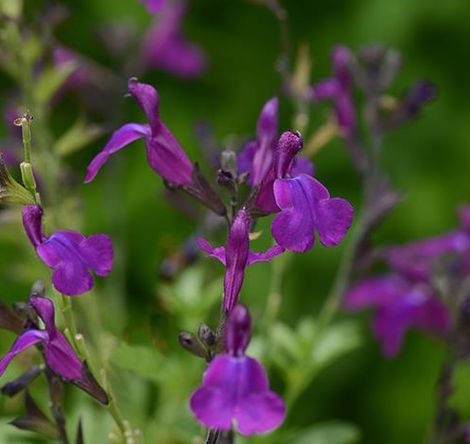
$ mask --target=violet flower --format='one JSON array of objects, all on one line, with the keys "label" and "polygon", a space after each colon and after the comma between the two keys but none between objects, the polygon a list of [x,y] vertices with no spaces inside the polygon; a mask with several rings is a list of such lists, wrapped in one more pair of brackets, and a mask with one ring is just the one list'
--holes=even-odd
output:
[{"label": "violet flower", "polygon": [[[259,185],[267,175],[272,167],[274,161],[279,133],[278,126],[279,100],[274,96],[264,105],[258,119],[257,126],[256,139],[249,142],[238,156],[238,165],[239,173],[249,173],[248,183],[253,186]],[[292,173],[294,175],[303,173],[313,175],[314,171],[313,165],[306,157],[300,157],[293,160]]]},{"label": "violet flower", "polygon": [[166,71],[181,78],[188,79],[197,78],[205,72],[207,65],[207,60],[203,51],[197,46],[190,42],[183,36],[181,28],[183,19],[186,11],[186,3],[183,1],[169,1],[162,5],[163,1],[154,0],[153,2],[147,0],[147,4],[150,12],[155,12],[157,8],[161,10],[145,39],[143,51],[145,61],[155,68]]},{"label": "violet flower", "polygon": [[356,129],[356,115],[352,95],[352,78],[350,68],[352,55],[349,49],[343,46],[335,47],[332,53],[333,73],[333,77],[325,80],[313,86],[310,95],[313,100],[318,100],[331,99],[334,103],[337,122],[345,137],[351,137],[354,133]]},{"label": "violet flower", "polygon": [[406,330],[413,327],[443,335],[450,328],[450,319],[446,308],[442,302],[438,299],[429,286],[423,283],[411,281],[395,274],[390,274],[364,280],[351,288],[345,297],[344,304],[346,309],[353,311],[369,307],[376,308],[374,323],[374,332],[381,344],[383,352],[387,357],[393,357],[399,352]]},{"label": "violet flower", "polygon": [[128,85],[130,94],[134,97],[143,110],[149,122],[149,124],[127,123],[113,133],[111,138],[100,153],[92,161],[88,167],[85,183],[89,183],[95,178],[102,166],[106,163],[110,156],[137,139],[144,138],[147,151],[147,159],[153,170],[171,184],[178,185],[190,185],[193,181],[193,165],[176,139],[160,118],[158,92],[152,85],[140,83],[135,79],[130,79]]},{"label": "violet flower", "polygon": [[215,248],[206,240],[200,237],[198,240],[200,248],[212,257],[217,259],[224,264],[226,268],[224,279],[224,309],[229,314],[238,302],[240,292],[244,279],[246,267],[259,262],[267,262],[284,252],[284,248],[278,245],[273,246],[265,252],[252,252],[249,248],[249,236],[251,225],[251,221],[246,209],[242,208],[238,213],[230,229],[225,247],[220,246]]},{"label": "violet flower", "polygon": [[297,252],[304,252],[313,247],[316,231],[319,236],[320,242],[328,248],[341,242],[351,225],[354,210],[347,200],[339,198],[331,198],[327,189],[316,179],[307,174],[302,173],[292,177],[294,158],[302,148],[303,142],[299,133],[285,132],[279,140],[272,168],[265,178],[261,186],[256,203],[258,207],[267,213],[274,212],[280,213],[274,218],[272,225],[272,234],[277,243],[286,249]]},{"label": "violet flower", "polygon": [[39,257],[49,267],[53,269],[52,282],[55,288],[60,292],[69,296],[79,295],[92,289],[93,285],[93,279],[90,270],[99,276],[107,276],[111,271],[113,259],[113,250],[111,238],[103,234],[97,234],[87,237],[77,232],[69,230],[60,230],[48,237],[43,234],[42,225],[43,209],[38,205],[25,205],[23,209],[23,224],[26,232]]},{"label": "violet flower", "polygon": [[234,423],[241,434],[247,436],[257,433],[265,433],[273,430],[281,424],[285,416],[286,411],[284,402],[277,394],[269,390],[269,382],[265,371],[258,361],[245,355],[246,349],[249,343],[251,334],[251,321],[247,308],[238,304],[233,310],[227,324],[225,354],[217,356],[209,365],[204,375],[202,386],[193,393],[190,402],[190,408],[197,419],[207,427],[222,430],[230,430]]},{"label": "violet flower", "polygon": [[166,2],[166,0],[140,0],[147,8],[148,11],[153,14],[158,12],[165,6]]},{"label": "violet flower", "polygon": [[90,374],[62,333],[55,325],[55,311],[52,301],[43,297],[34,296],[29,299],[29,304],[44,323],[46,329],[42,330],[31,322],[28,323],[28,326],[24,332],[20,334],[9,351],[0,361],[0,376],[4,373],[9,364],[15,356],[31,346],[41,344],[43,348],[43,353],[46,364],[52,371],[65,380],[75,384],[90,394],[104,404],[108,403],[108,399],[106,394]]}]

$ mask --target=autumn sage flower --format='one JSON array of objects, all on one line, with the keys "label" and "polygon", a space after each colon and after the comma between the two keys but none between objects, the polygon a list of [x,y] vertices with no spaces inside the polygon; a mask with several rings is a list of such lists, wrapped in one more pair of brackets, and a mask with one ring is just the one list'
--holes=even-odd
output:
[{"label": "autumn sage flower", "polygon": [[356,129],[356,115],[352,95],[352,86],[351,63],[352,55],[349,49],[340,45],[334,49],[332,53],[333,77],[322,81],[312,87],[310,94],[311,99],[318,101],[329,99],[333,101],[335,109],[336,119],[339,127],[342,131],[345,137],[349,137],[353,135]]},{"label": "autumn sage flower", "polygon": [[283,253],[285,249],[276,244],[265,252],[251,252],[249,246],[249,235],[252,222],[246,209],[242,208],[237,214],[230,229],[225,247],[221,246],[213,248],[207,240],[199,237],[198,242],[201,249],[224,264],[226,268],[224,279],[224,308],[226,312],[230,312],[237,303],[239,298],[239,294],[244,280],[245,272],[246,267],[258,262],[266,262]]},{"label": "autumn sage flower", "polygon": [[389,357],[393,357],[399,352],[406,330],[413,327],[443,335],[450,328],[450,321],[447,309],[434,293],[430,286],[422,282],[413,281],[396,274],[389,274],[373,278],[366,279],[352,287],[345,296],[344,305],[346,309],[353,311],[371,307],[376,309],[373,329],[382,346],[383,353]]},{"label": "autumn sage flower", "polygon": [[140,0],[147,8],[147,10],[151,13],[156,13],[160,11],[165,5],[167,1],[168,0]]},{"label": "autumn sage flower", "polygon": [[242,435],[248,436],[257,433],[265,433],[271,431],[280,425],[284,418],[286,411],[284,402],[279,396],[270,390],[266,372],[258,361],[245,355],[246,349],[249,343],[251,334],[251,320],[247,308],[238,304],[233,310],[228,321],[226,335],[225,353],[215,357],[204,374],[203,385],[195,391],[190,400],[190,406],[193,413],[198,420],[207,427],[222,430],[230,430],[234,425]]},{"label": "autumn sage flower", "polygon": [[91,182],[95,178],[102,166],[106,163],[110,156],[136,140],[144,138],[147,150],[147,160],[156,173],[172,184],[177,185],[188,185],[192,184],[193,165],[176,139],[160,118],[158,91],[150,85],[141,83],[134,79],[130,79],[128,83],[129,92],[142,108],[148,120],[149,124],[129,123],[124,125],[113,133],[111,138],[100,153],[94,158],[88,167],[85,183]]},{"label": "autumn sage flower", "polygon": [[145,39],[143,49],[143,53],[144,61],[153,67],[170,73],[181,78],[188,79],[197,78],[205,72],[207,65],[207,59],[203,51],[197,46],[186,39],[182,32],[182,22],[186,12],[187,3],[183,1],[169,1],[165,3],[161,0],[159,2],[154,0],[153,2],[147,1],[148,8],[150,12],[158,11],[158,14]]},{"label": "autumn sage flower", "polygon": [[[264,104],[257,123],[256,139],[249,142],[238,156],[238,168],[240,174],[245,173],[249,173],[248,183],[253,186],[259,185],[269,172],[272,166],[275,157],[275,153],[279,136],[278,122],[279,104],[278,98],[274,97]],[[292,170],[292,174],[295,175],[303,173],[313,175],[314,171],[312,163],[306,157],[299,157],[293,160]]]},{"label": "autumn sage flower", "polygon": [[297,252],[304,252],[312,248],[315,238],[315,230],[318,234],[320,241],[325,247],[330,247],[341,242],[351,225],[354,210],[347,200],[339,198],[331,198],[327,189],[318,180],[307,174],[302,173],[292,177],[292,169],[295,157],[302,148],[303,142],[300,133],[284,132],[279,140],[271,169],[266,176],[260,188],[256,203],[261,210],[267,213],[280,213],[275,216],[272,225],[272,234],[277,243],[286,249]]},{"label": "autumn sage flower", "polygon": [[110,273],[113,261],[113,250],[111,238],[103,234],[97,234],[87,237],[75,231],[67,230],[60,230],[48,237],[43,234],[42,227],[43,209],[38,205],[25,205],[23,209],[23,224],[26,232],[39,257],[46,265],[54,270],[52,277],[52,283],[57,290],[65,295],[72,296],[79,295],[93,289],[93,279],[90,270],[99,276],[105,276]]},{"label": "autumn sage flower", "polygon": [[46,364],[52,371],[65,380],[73,383],[84,390],[101,402],[106,404],[108,401],[107,395],[90,374],[87,368],[81,361],[71,346],[55,324],[55,311],[52,301],[44,297],[32,296],[28,302],[31,307],[44,323],[45,329],[39,329],[37,325],[29,321],[25,330],[18,337],[11,348],[7,353],[0,361],[0,376],[4,373],[9,364],[14,357],[31,346],[41,344],[43,348],[43,353]]}]

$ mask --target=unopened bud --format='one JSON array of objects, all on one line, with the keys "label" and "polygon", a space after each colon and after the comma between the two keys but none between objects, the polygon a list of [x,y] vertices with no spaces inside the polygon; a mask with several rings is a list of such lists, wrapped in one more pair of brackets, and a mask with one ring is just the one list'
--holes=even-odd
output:
[{"label": "unopened bud", "polygon": [[208,358],[208,353],[206,349],[194,334],[189,332],[181,332],[178,337],[179,342],[181,346],[192,354],[199,357],[206,359]]},{"label": "unopened bud", "polygon": [[221,169],[225,172],[226,172],[230,173],[232,177],[236,177],[238,169],[237,164],[237,156],[235,152],[231,150],[224,150],[221,154]]},{"label": "unopened bud", "polygon": [[206,345],[209,347],[213,347],[216,343],[216,339],[217,339],[215,332],[208,326],[204,323],[201,323],[199,327],[198,334],[199,339]]},{"label": "unopened bud", "polygon": [[27,162],[22,162],[20,165],[22,180],[25,187],[32,192],[35,192],[36,188],[36,183],[33,172],[31,164]]}]

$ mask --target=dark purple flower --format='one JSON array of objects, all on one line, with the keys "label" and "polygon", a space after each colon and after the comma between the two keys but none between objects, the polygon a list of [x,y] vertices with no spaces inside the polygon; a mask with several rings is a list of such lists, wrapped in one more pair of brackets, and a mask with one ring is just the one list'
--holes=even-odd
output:
[{"label": "dark purple flower", "polygon": [[[278,121],[279,103],[277,98],[273,97],[264,105],[257,122],[257,134],[256,139],[249,142],[238,156],[238,165],[239,173],[249,173],[248,184],[255,186],[261,184],[269,173],[275,161],[277,143],[278,141]],[[305,156],[294,159],[292,167],[292,174],[295,175],[303,173],[313,175],[314,168],[311,162]]]},{"label": "dark purple flower", "polygon": [[44,350],[44,355],[48,366],[57,374],[67,380],[78,380],[82,378],[82,364],[80,360],[73,349],[62,334],[55,325],[54,316],[54,307],[52,303],[49,299],[41,297],[32,297],[29,302],[32,307],[45,324],[45,330],[41,330],[33,328],[29,328],[22,333],[17,339],[10,350],[0,361],[0,375],[2,375],[12,359],[18,354],[31,346],[39,343],[43,344]]},{"label": "dark purple flower", "polygon": [[314,100],[320,100],[329,99],[333,100],[335,107],[335,112],[338,125],[346,138],[352,136],[356,129],[356,115],[352,95],[352,78],[350,70],[351,60],[352,55],[349,49],[340,45],[334,49],[332,53],[333,73],[333,77],[325,80],[313,86],[311,95]]},{"label": "dark purple flower", "polygon": [[158,12],[165,6],[166,2],[166,0],[140,0],[147,8],[148,11],[153,14]]},{"label": "dark purple flower", "polygon": [[96,176],[101,168],[107,161],[110,156],[137,139],[144,138],[146,146],[148,162],[155,171],[166,180],[175,185],[191,185],[193,181],[193,165],[174,136],[161,120],[159,114],[158,91],[150,85],[141,83],[134,79],[130,79],[128,85],[130,94],[135,98],[143,110],[149,122],[148,124],[130,123],[126,124],[113,133],[111,138],[101,152],[90,162],[84,183],[90,183]]},{"label": "dark purple flower", "polygon": [[227,240],[226,246],[213,248],[208,241],[202,238],[198,240],[200,248],[212,257],[217,259],[223,263],[226,268],[224,279],[224,308],[226,312],[231,312],[233,308],[237,304],[240,292],[244,279],[246,267],[258,262],[267,262],[284,252],[284,248],[278,245],[273,246],[265,252],[251,252],[249,248],[249,236],[251,225],[251,220],[245,208],[242,208],[238,213],[230,229]]},{"label": "dark purple flower", "polygon": [[75,68],[61,88],[61,91],[77,88],[87,84],[89,80],[90,74],[88,65],[84,62],[78,54],[71,50],[61,45],[56,45],[53,49],[52,54],[54,65],[59,68],[68,65],[73,65]]},{"label": "dark purple flower", "polygon": [[265,433],[273,430],[281,424],[285,416],[286,411],[284,402],[278,395],[269,390],[269,382],[265,371],[258,361],[245,355],[245,351],[249,343],[251,332],[251,324],[248,310],[243,306],[237,305],[233,310],[227,324],[226,343],[226,353],[218,356],[211,362],[204,375],[203,385],[194,392],[191,398],[190,405],[192,412],[201,423],[208,427],[223,430],[230,430],[234,423],[241,434],[247,436],[257,433]]},{"label": "dark purple flower", "polygon": [[412,327],[441,334],[446,332],[450,325],[450,319],[446,308],[443,304],[434,294],[428,285],[407,280],[398,275],[390,274],[362,281],[349,290],[344,301],[345,308],[349,310],[358,310],[368,307],[372,307],[376,309],[374,324],[374,331],[382,346],[383,352],[387,357],[393,357],[398,353],[406,330]]},{"label": "dark purple flower", "polygon": [[298,252],[304,252],[310,249],[314,243],[314,231],[318,233],[320,241],[325,247],[330,247],[339,243],[344,237],[352,223],[353,209],[349,202],[340,198],[331,198],[327,189],[316,179],[304,173],[292,177],[295,157],[302,147],[302,139],[299,133],[285,132],[280,138],[275,155],[273,166],[262,183],[256,203],[266,213],[275,212],[279,213],[274,219],[272,225],[272,234],[277,243],[286,249]]},{"label": "dark purple flower", "polygon": [[79,295],[90,290],[93,286],[93,280],[90,270],[99,276],[105,276],[109,274],[112,268],[113,256],[112,240],[107,236],[102,234],[97,234],[87,237],[77,232],[68,230],[60,230],[48,237],[43,234],[42,227],[43,209],[38,205],[26,205],[23,209],[23,224],[26,232],[38,255],[46,265],[54,270],[52,280],[54,287],[60,292],[69,296]]},{"label": "dark purple flower", "polygon": [[[197,46],[190,42],[183,36],[181,28],[183,19],[186,11],[186,3],[183,1],[167,2],[147,34],[143,47],[145,61],[150,65],[158,69],[166,71],[179,77],[188,79],[197,78],[205,72],[207,65],[207,60],[203,51]],[[147,4],[153,3],[153,7],[162,5],[155,5],[156,1],[152,2],[147,2]]]}]

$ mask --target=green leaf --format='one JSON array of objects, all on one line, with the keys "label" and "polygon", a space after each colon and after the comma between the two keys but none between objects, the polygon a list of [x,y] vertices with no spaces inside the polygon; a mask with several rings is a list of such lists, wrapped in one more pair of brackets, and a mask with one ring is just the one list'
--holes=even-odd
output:
[{"label": "green leaf", "polygon": [[93,142],[103,134],[103,129],[99,126],[86,123],[84,116],[79,116],[75,123],[55,142],[53,149],[59,156],[64,157],[83,148]]},{"label": "green leaf", "polygon": [[66,81],[70,75],[74,72],[77,67],[75,63],[70,62],[62,65],[59,67],[49,67],[43,70],[36,83],[34,90],[36,95],[36,99],[39,104],[46,104]]},{"label": "green leaf", "polygon": [[111,359],[113,364],[123,369],[134,372],[144,378],[152,380],[156,382],[161,382],[161,373],[158,369],[162,369],[164,360],[163,356],[157,349],[143,345],[132,345],[122,342],[117,345],[112,354]]},{"label": "green leaf", "polygon": [[21,0],[0,0],[0,10],[2,14],[8,17],[12,18],[16,18],[20,17],[23,7],[23,1]]},{"label": "green leaf", "polygon": [[343,355],[359,347],[362,339],[360,333],[357,323],[350,321],[346,321],[332,325],[317,340],[313,348],[311,357],[313,365],[317,371],[328,365]]},{"label": "green leaf", "polygon": [[326,423],[318,424],[302,431],[295,435],[295,439],[289,439],[289,444],[293,442],[297,444],[352,444],[358,442],[360,437],[360,433],[357,427],[351,424],[339,422],[328,422]]}]

